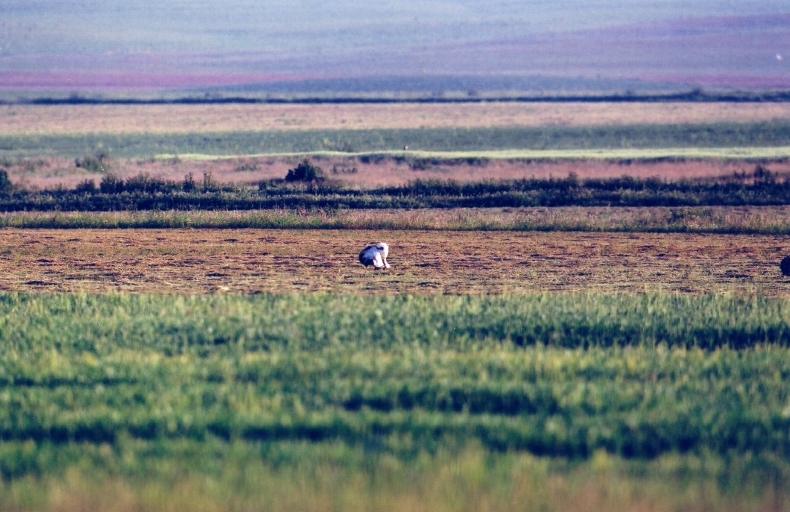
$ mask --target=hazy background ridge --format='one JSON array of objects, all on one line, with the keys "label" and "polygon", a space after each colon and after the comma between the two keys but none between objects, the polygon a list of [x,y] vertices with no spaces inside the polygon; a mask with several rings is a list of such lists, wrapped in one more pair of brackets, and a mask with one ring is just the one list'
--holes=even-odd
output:
[{"label": "hazy background ridge", "polygon": [[[75,0],[5,0],[0,7],[0,88],[180,88],[282,83],[323,80],[358,80],[384,76],[419,77],[536,77],[602,79],[601,87],[620,87],[606,81],[623,80],[743,88],[790,88],[790,5],[776,1],[653,1],[571,0],[552,2],[495,0],[490,2],[460,0],[425,3],[408,0],[397,2],[386,0],[372,5],[354,0],[288,2],[277,0],[261,3],[248,0],[173,0],[162,2]],[[432,82],[433,89],[447,88]]]}]

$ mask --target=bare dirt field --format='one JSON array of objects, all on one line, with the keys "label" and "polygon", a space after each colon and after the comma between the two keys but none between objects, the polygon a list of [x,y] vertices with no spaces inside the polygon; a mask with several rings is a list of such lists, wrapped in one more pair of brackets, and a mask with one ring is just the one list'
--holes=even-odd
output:
[{"label": "bare dirt field", "polygon": [[145,105],[12,105],[0,107],[0,135],[19,134],[213,132],[245,130],[368,129],[463,127],[552,126],[634,124],[664,124],[775,121],[790,119],[790,103],[549,103],[487,102],[483,103],[437,104],[399,103],[395,104],[338,104],[304,105],[249,104]]},{"label": "bare dirt field", "polygon": [[[572,172],[581,178],[611,178],[625,175],[641,178],[658,177],[668,180],[721,177],[743,172],[752,173],[758,163],[741,160],[706,159],[625,161],[560,159],[556,160],[516,160],[496,159],[476,161],[457,160],[439,161],[435,163],[389,158],[364,163],[355,157],[311,157],[311,161],[323,169],[328,177],[353,187],[366,188],[401,185],[417,179],[434,179],[464,181],[474,181],[494,179],[565,178]],[[190,172],[197,181],[209,172],[215,181],[222,183],[256,184],[263,179],[282,178],[305,157],[266,157],[232,158],[214,160],[150,159],[114,159],[109,162],[111,173],[123,179],[144,174],[154,177],[180,182]],[[104,175],[88,172],[75,166],[74,161],[59,157],[47,157],[16,162],[6,168],[12,182],[29,189],[53,188],[61,185],[71,189],[84,180],[93,180],[98,185]],[[783,175],[790,174],[790,160],[777,160],[760,164],[774,172]]]},{"label": "bare dirt field", "polygon": [[[788,237],[747,235],[539,233],[494,232],[314,230],[33,230],[3,229],[0,253],[0,291],[60,292],[65,291],[183,293],[333,292],[338,293],[492,294],[554,291],[638,292],[665,291],[684,293],[758,293],[770,296],[790,296],[790,280],[780,274],[778,263],[790,250]],[[358,249],[373,239],[390,242],[392,269],[385,273],[362,267],[356,260]]]}]

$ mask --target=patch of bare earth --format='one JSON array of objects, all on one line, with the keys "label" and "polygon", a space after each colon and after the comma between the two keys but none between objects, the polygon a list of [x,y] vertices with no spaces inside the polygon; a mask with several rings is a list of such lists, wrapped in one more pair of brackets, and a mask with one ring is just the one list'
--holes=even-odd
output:
[{"label": "patch of bare earth", "polygon": [[[483,232],[323,230],[4,230],[0,261],[0,289],[7,291],[57,292],[67,291],[201,294],[219,292],[249,293],[324,292],[342,293],[491,294],[560,291],[629,292],[662,291],[685,293],[759,293],[771,296],[790,296],[790,281],[780,274],[778,263],[790,248],[786,237],[774,236]],[[374,239],[391,243],[390,272],[376,272],[357,263],[357,250]]]},{"label": "patch of bare earth", "polygon": [[390,104],[323,104],[319,105],[269,104],[123,105],[16,105],[0,106],[0,134],[117,133],[141,133],[227,131],[248,130],[377,129],[457,127],[534,126],[609,125],[616,124],[661,124],[774,121],[790,119],[790,103],[552,103],[484,102],[480,103],[439,104],[404,103]]}]

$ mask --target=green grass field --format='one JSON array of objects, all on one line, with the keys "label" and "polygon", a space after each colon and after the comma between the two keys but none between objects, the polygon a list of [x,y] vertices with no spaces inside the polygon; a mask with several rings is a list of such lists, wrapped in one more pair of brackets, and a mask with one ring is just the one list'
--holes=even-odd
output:
[{"label": "green grass field", "polygon": [[672,158],[681,158],[698,159],[709,158],[735,160],[782,159],[790,157],[790,146],[768,147],[697,147],[693,148],[673,147],[650,149],[560,149],[553,150],[523,149],[465,151],[436,151],[384,150],[373,152],[312,151],[304,152],[255,154],[239,155],[223,155],[199,153],[179,154],[175,153],[154,155],[156,158],[168,160],[176,158],[184,160],[206,161],[242,157],[280,157],[303,156],[325,157],[342,156],[354,156],[364,158],[376,158],[380,156],[389,156],[422,159],[448,160],[459,159],[550,160],[564,159],[575,160],[650,160]]},{"label": "green grass field", "polygon": [[754,510],[787,506],[790,445],[790,322],[790,306],[785,300],[730,296],[543,294],[514,297],[359,297],[351,295],[163,296],[135,295],[30,295],[0,294],[0,439],[0,510],[171,510],[477,510],[488,507],[521,510],[600,510],[607,507],[670,510],[694,506],[699,510]]},{"label": "green grass field", "polygon": [[397,229],[475,231],[549,231],[697,233],[764,234],[790,234],[790,208],[782,206],[732,208],[728,207],[632,208],[587,208],[565,207],[542,208],[469,208],[405,210],[313,210],[299,211],[282,209],[238,211],[204,210],[194,211],[53,212],[23,212],[0,214],[0,227],[24,229],[144,229],[190,228],[199,229],[348,229],[368,230]]},{"label": "green grass field", "polygon": [[259,229],[453,230],[460,231],[543,231],[713,233],[742,234],[790,234],[790,209],[786,206],[763,207],[656,207],[588,208],[566,207],[540,208],[485,208],[350,210],[310,210],[300,211],[285,209],[238,211],[207,210],[199,211],[45,212],[20,212],[0,214],[0,227],[24,229],[162,229],[170,228]]},{"label": "green grass field", "polygon": [[407,145],[410,150],[427,154],[458,152],[477,156],[488,154],[530,158],[580,157],[617,158],[622,154],[638,156],[641,150],[648,150],[645,155],[666,155],[668,147],[684,156],[739,155],[737,150],[723,148],[741,148],[745,155],[760,156],[785,156],[790,145],[790,122],[760,122],[756,123],[719,123],[713,124],[577,126],[466,128],[389,129],[207,132],[161,134],[147,133],[118,134],[104,133],[72,135],[0,135],[0,157],[13,158],[51,156],[56,155],[77,158],[102,152],[116,158],[148,157],[158,155],[208,155],[212,156],[329,153],[364,154],[403,150]]}]

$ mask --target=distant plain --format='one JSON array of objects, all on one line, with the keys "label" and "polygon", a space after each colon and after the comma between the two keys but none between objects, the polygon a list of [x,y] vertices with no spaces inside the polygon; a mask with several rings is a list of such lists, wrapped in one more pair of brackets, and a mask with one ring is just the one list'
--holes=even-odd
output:
[{"label": "distant plain", "polygon": [[[180,181],[185,175],[210,173],[219,182],[254,183],[262,179],[280,178],[307,154],[333,178],[352,186],[367,187],[401,184],[418,178],[465,180],[564,177],[573,172],[582,178],[630,176],[671,179],[725,176],[737,172],[751,172],[759,162],[781,175],[790,172],[790,143],[782,125],[790,121],[790,103],[539,103],[493,102],[450,104],[386,104],[272,105],[267,104],[173,105],[9,105],[0,108],[0,162],[14,180],[32,188],[71,187],[86,179],[100,180],[102,175],[75,166],[74,158],[107,153],[110,172],[123,178],[143,174]],[[688,137],[702,138],[696,146]],[[382,158],[360,159],[371,154]]]},{"label": "distant plain", "polygon": [[285,105],[271,104],[121,105],[0,105],[0,135],[35,134],[137,133],[159,133],[331,129],[369,129],[501,127],[524,126],[581,126],[645,124],[664,124],[779,121],[790,121],[790,103],[700,103],[678,102],[643,103],[636,102],[606,103],[575,102],[561,103],[486,102],[453,104],[430,103]]}]

